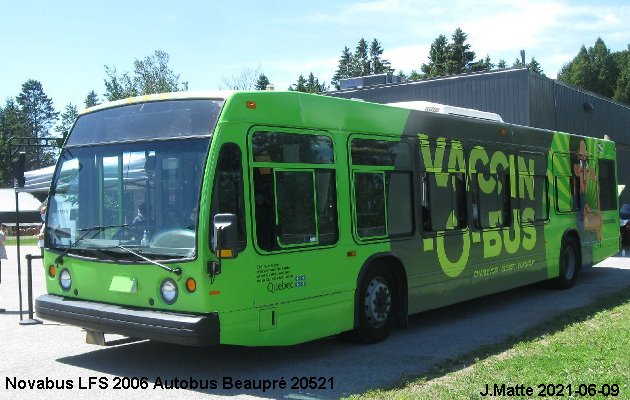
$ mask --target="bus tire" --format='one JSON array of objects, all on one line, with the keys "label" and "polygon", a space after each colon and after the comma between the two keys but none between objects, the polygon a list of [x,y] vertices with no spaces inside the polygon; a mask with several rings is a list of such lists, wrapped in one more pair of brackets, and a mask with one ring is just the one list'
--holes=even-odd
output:
[{"label": "bus tire", "polygon": [[359,289],[358,304],[358,325],[355,331],[355,334],[358,340],[368,344],[380,342],[387,338],[392,328],[395,314],[397,294],[396,281],[392,273],[387,270],[383,265],[376,265],[368,270],[361,282]]},{"label": "bus tire", "polygon": [[559,275],[553,282],[555,287],[559,289],[568,289],[574,286],[578,274],[580,255],[575,239],[568,237],[563,240],[560,253],[559,264]]}]

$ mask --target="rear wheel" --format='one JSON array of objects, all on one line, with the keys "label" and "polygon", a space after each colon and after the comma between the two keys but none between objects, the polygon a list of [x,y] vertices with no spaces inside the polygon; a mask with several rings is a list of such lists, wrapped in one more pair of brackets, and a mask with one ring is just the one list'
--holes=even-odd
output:
[{"label": "rear wheel", "polygon": [[560,289],[567,289],[572,287],[575,283],[577,277],[580,257],[578,247],[574,239],[570,238],[566,238],[563,242],[561,247],[559,263],[559,276],[554,281],[554,286]]},{"label": "rear wheel", "polygon": [[391,331],[396,303],[396,290],[395,281],[393,276],[384,266],[377,266],[370,269],[361,282],[359,290],[358,303],[358,325],[355,334],[359,340],[365,343],[376,343],[385,339]]}]

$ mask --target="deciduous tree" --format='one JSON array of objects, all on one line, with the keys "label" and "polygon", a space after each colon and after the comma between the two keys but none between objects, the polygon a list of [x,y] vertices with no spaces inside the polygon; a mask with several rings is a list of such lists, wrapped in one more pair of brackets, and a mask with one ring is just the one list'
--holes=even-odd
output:
[{"label": "deciduous tree", "polygon": [[169,66],[169,54],[161,50],[156,50],[152,56],[148,56],[143,59],[136,59],[134,62],[134,69],[133,74],[126,72],[119,74],[115,67],[104,66],[107,77],[105,81],[106,93],[103,95],[110,101],[133,96],[169,92],[183,91],[188,89],[188,82],[180,82],[180,76],[174,73]]},{"label": "deciduous tree", "polygon": [[594,46],[587,49],[584,44],[574,59],[568,63],[564,65],[558,75],[558,79],[575,86],[609,97],[613,97],[617,80],[619,76],[619,71],[614,58],[602,39],[598,37]]},{"label": "deciduous tree", "polygon": [[255,86],[260,75],[260,66],[253,69],[245,67],[238,73],[229,77],[223,77],[223,84],[225,89],[234,90],[252,90]]}]

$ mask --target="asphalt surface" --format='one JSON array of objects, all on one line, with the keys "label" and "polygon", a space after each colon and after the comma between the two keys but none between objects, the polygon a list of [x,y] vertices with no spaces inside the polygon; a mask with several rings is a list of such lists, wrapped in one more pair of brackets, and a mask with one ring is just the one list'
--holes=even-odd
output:
[{"label": "asphalt surface", "polygon": [[[7,246],[9,260],[2,261],[2,282],[0,286],[0,307],[7,310],[0,314],[0,399],[70,398],[74,400],[87,399],[165,398],[173,399],[229,397],[238,399],[255,398],[321,399],[336,398],[394,384],[408,377],[418,376],[439,362],[473,351],[484,345],[495,344],[532,326],[551,319],[568,311],[591,303],[603,295],[626,288],[630,290],[630,257],[620,254],[580,274],[577,285],[569,291],[550,290],[540,285],[533,285],[410,317],[409,329],[397,330],[385,342],[369,346],[360,345],[330,338],[290,347],[249,348],[234,346],[217,346],[206,348],[194,348],[144,341],[108,347],[100,347],[86,344],[84,332],[77,328],[49,322],[37,325],[20,325],[16,247]],[[45,292],[41,260],[34,260],[34,298]],[[28,308],[26,285],[26,262],[22,261],[24,310]],[[286,388],[258,389],[260,385],[273,385],[273,380],[286,382]],[[291,389],[292,384],[309,386],[309,381],[322,389]],[[24,247],[21,255],[38,254],[37,247]],[[480,391],[487,382],[479,382]],[[119,339],[109,335],[108,340]]]}]

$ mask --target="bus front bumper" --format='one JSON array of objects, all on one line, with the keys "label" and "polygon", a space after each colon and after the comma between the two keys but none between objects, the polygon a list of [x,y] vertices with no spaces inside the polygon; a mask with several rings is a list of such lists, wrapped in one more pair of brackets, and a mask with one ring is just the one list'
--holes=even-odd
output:
[{"label": "bus front bumper", "polygon": [[137,309],[96,302],[68,299],[60,296],[45,294],[36,299],[35,307],[36,315],[41,318],[65,324],[72,325],[91,330],[137,338],[184,345],[205,346],[219,343],[220,333],[220,324],[218,314],[189,314]]}]

